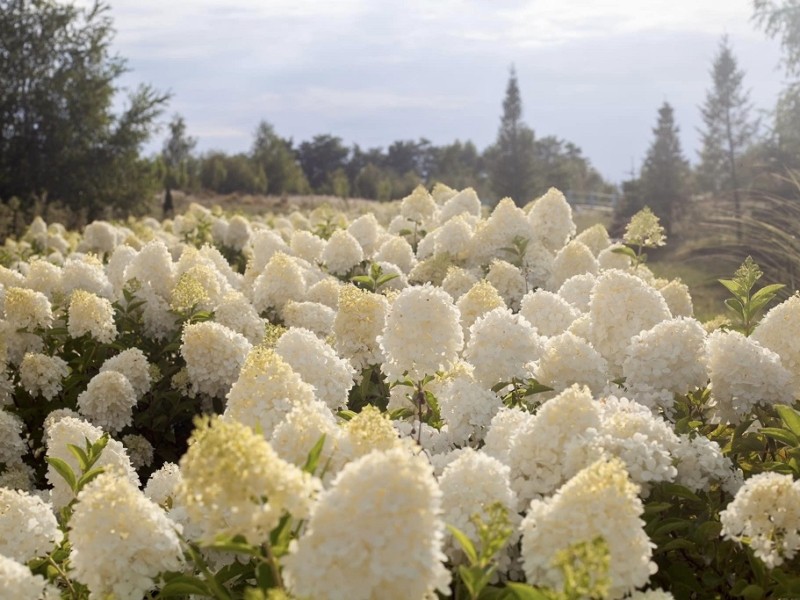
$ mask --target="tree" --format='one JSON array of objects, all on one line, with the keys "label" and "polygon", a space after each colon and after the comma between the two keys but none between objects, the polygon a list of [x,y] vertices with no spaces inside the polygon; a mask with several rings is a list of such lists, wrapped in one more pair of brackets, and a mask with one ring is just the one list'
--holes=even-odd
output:
[{"label": "tree", "polygon": [[670,104],[665,102],[660,109],[657,125],[653,131],[655,137],[648,151],[642,171],[640,193],[643,200],[660,219],[666,231],[670,234],[676,218],[685,203],[687,196],[688,163],[682,154],[679,137],[679,130],[674,121],[674,112]]},{"label": "tree", "polygon": [[112,112],[117,78],[127,70],[125,61],[110,52],[113,30],[107,6],[96,2],[88,9],[46,0],[0,0],[0,168],[0,198],[7,199],[16,196],[28,202],[36,198],[62,201],[73,209],[85,208],[91,216],[97,216],[108,206],[136,206],[154,191],[157,181],[153,165],[141,159],[139,149],[152,133],[156,119],[168,97],[157,93],[148,86],[142,86],[130,96],[127,107],[119,115]]},{"label": "tree", "polygon": [[311,187],[316,191],[321,191],[328,181],[329,176],[337,170],[345,168],[349,151],[342,143],[341,138],[325,134],[315,136],[311,142],[302,142],[297,153],[299,161]]},{"label": "tree", "polygon": [[[734,216],[738,221],[741,217],[742,160],[757,131],[757,125],[750,117],[751,106],[748,93],[742,87],[744,73],[739,69],[728,42],[727,36],[723,36],[711,71],[713,86],[708,92],[701,110],[705,129],[700,132],[702,138],[701,161],[697,171],[700,190],[731,196],[734,206]],[[741,236],[740,229],[737,235]]]},{"label": "tree", "polygon": [[185,122],[182,116],[175,114],[168,126],[170,134],[165,141],[162,149],[161,158],[164,172],[163,181],[165,192],[163,206],[163,211],[165,215],[174,210],[171,193],[172,189],[185,187],[188,183],[189,178],[187,170],[187,166],[191,157],[191,153],[198,141],[194,138],[187,136]]},{"label": "tree", "polygon": [[291,147],[291,144],[276,134],[272,125],[262,120],[256,129],[254,142],[251,153],[253,160],[263,171],[267,180],[267,194],[276,195],[306,193],[310,187]]},{"label": "tree", "polygon": [[522,122],[522,103],[515,70],[512,66],[503,104],[503,113],[496,143],[486,151],[486,159],[491,186],[499,198],[510,197],[519,205],[523,205],[529,201],[533,193],[535,172],[534,155],[534,132]]}]

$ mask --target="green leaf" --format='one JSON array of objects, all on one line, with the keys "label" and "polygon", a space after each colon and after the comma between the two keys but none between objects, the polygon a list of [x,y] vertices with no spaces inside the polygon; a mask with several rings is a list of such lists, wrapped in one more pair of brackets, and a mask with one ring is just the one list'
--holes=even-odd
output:
[{"label": "green leaf", "polygon": [[210,544],[204,546],[204,548],[226,552],[230,552],[252,556],[262,556],[259,549],[249,544],[240,536],[236,536],[238,537],[225,539],[221,538],[214,541]]},{"label": "green leaf", "polygon": [[688,488],[677,484],[667,483],[662,483],[662,489],[668,494],[700,503],[702,500],[693,492]]},{"label": "green leaf", "polygon": [[637,260],[637,256],[634,250],[627,246],[621,246],[619,247],[615,247],[611,249],[612,253],[620,254],[628,256],[634,260]]},{"label": "green leaf", "polygon": [[686,539],[678,538],[680,539],[675,539],[662,546],[655,549],[655,554],[663,553],[675,550],[692,550],[696,548],[696,544]]},{"label": "green leaf", "polygon": [[303,467],[304,471],[312,475],[314,474],[318,466],[321,454],[325,444],[326,436],[324,433],[314,445],[308,454],[307,459]]},{"label": "green leaf", "polygon": [[781,419],[789,430],[796,436],[800,437],[800,413],[789,406],[785,405],[775,405],[776,410]]},{"label": "green leaf", "polygon": [[730,291],[735,297],[739,298],[744,296],[747,294],[747,290],[743,289],[739,282],[734,280],[726,279],[719,279],[718,281]]},{"label": "green leaf", "polygon": [[86,485],[93,480],[98,476],[103,473],[105,469],[101,467],[90,470],[84,473],[80,478],[77,483],[77,491],[81,490]]},{"label": "green leaf", "polygon": [[159,592],[158,598],[183,597],[190,595],[212,596],[206,584],[197,578],[185,575],[181,575],[171,580],[164,585]]},{"label": "green leaf", "polygon": [[724,301],[725,306],[739,317],[744,320],[744,308],[742,304],[738,299],[734,298],[729,298]]},{"label": "green leaf", "polygon": [[754,302],[759,301],[763,298],[767,298],[766,302],[772,299],[779,290],[786,286],[783,284],[773,284],[765,286],[752,295],[751,300],[751,306]]},{"label": "green leaf", "polygon": [[46,457],[47,462],[66,480],[73,492],[77,491],[77,479],[72,469],[64,460],[54,457]]},{"label": "green leaf", "polygon": [[78,461],[79,465],[81,471],[85,471],[89,468],[89,464],[90,460],[86,452],[81,448],[73,444],[67,444],[68,450],[75,456]]},{"label": "green leaf", "polygon": [[458,542],[465,554],[469,560],[471,565],[477,564],[478,560],[478,556],[475,547],[469,537],[457,528],[451,525],[447,524],[446,527]]},{"label": "green leaf", "polygon": [[765,593],[764,589],[759,586],[755,584],[750,584],[741,591],[739,595],[747,600],[759,600],[765,597]]},{"label": "green leaf", "polygon": [[795,434],[784,429],[778,428],[761,428],[760,432],[771,438],[793,447],[797,446],[800,442]]},{"label": "green leaf", "polygon": [[338,411],[337,412],[337,416],[346,421],[349,421],[357,415],[357,413],[351,410],[347,409],[343,409]]},{"label": "green leaf", "polygon": [[551,600],[551,598],[548,594],[527,584],[512,582],[508,582],[507,586],[518,600]]}]

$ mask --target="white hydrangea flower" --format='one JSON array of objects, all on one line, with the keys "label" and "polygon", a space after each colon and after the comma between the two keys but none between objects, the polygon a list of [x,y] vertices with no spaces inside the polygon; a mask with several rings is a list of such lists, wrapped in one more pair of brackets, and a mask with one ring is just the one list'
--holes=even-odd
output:
[{"label": "white hydrangea flower", "polygon": [[253,305],[260,314],[269,309],[273,309],[280,312],[289,300],[300,301],[304,300],[307,284],[302,270],[293,258],[281,252],[276,252],[256,279],[253,288]]},{"label": "white hydrangea flower", "polygon": [[110,358],[105,361],[100,368],[100,372],[111,371],[116,371],[123,374],[128,380],[133,387],[139,399],[150,390],[151,382],[150,364],[141,349],[135,348],[129,348]]},{"label": "white hydrangea flower", "polygon": [[566,331],[569,327],[580,315],[580,311],[556,293],[540,289],[526,293],[521,302],[520,313],[537,331],[539,335],[550,337],[559,335]]},{"label": "white hydrangea flower", "polygon": [[123,436],[122,441],[129,455],[133,468],[137,470],[151,465],[154,457],[154,448],[146,438],[137,434],[130,434]]},{"label": "white hydrangea flower", "polygon": [[610,585],[608,599],[618,599],[646,584],[657,568],[652,559],[653,546],[644,530],[644,522],[641,518],[644,508],[638,496],[638,487],[629,480],[623,464],[619,459],[600,459],[579,472],[558,490],[553,497],[543,500],[533,500],[522,524],[522,559],[527,580],[560,590],[564,584],[562,572],[554,564],[555,555],[575,544],[602,537],[607,544],[610,556],[609,567]]},{"label": "white hydrangea flower", "polygon": [[283,320],[285,325],[289,327],[303,328],[311,331],[319,337],[326,337],[332,333],[336,314],[335,310],[324,304],[317,302],[298,302],[290,301],[284,306],[283,315]]},{"label": "white hydrangea flower", "polygon": [[175,282],[175,269],[172,258],[165,243],[160,240],[153,240],[146,244],[131,261],[125,271],[125,281],[136,279],[141,284],[148,284],[157,295],[164,299],[168,299]]},{"label": "white hydrangea flower", "polygon": [[570,277],[587,273],[595,275],[599,270],[599,265],[591,250],[581,242],[573,240],[559,250],[554,259],[550,276],[546,287],[551,290],[558,290]]},{"label": "white hydrangea flower", "polygon": [[579,451],[574,452],[564,460],[564,468],[573,473],[590,463],[598,456],[615,456],[624,461],[629,477],[646,492],[650,483],[664,481],[673,481],[677,474],[672,453],[680,442],[672,427],[661,418],[656,416],[646,407],[632,400],[623,397],[607,396],[599,402],[601,423],[599,427],[594,427],[584,432],[582,445]]},{"label": "white hydrangea flower", "polygon": [[163,508],[171,504],[175,496],[177,488],[180,483],[182,478],[179,466],[175,463],[167,462],[159,469],[152,473],[144,489],[145,496]]},{"label": "white hydrangea flower", "polygon": [[447,424],[450,440],[457,445],[478,444],[482,441],[494,416],[503,405],[499,396],[490,390],[474,381],[472,377],[467,375],[458,375],[445,383],[436,395],[439,404],[441,415]]},{"label": "white hydrangea flower", "polygon": [[552,252],[558,252],[576,232],[576,226],[572,218],[572,210],[563,193],[557,189],[552,187],[534,202],[528,214],[528,218],[534,230],[536,239]]},{"label": "white hydrangea flower", "polygon": [[792,374],[792,382],[794,398],[800,397],[800,295],[795,294],[782,303],[772,308],[757,325],[751,339],[779,355],[783,366]]},{"label": "white hydrangea flower", "polygon": [[[685,394],[694,389],[705,386],[708,380],[705,362],[705,331],[697,321],[691,318],[680,317],[663,321],[652,328],[641,332],[632,338],[623,363],[623,375],[626,379],[626,386],[632,389],[650,389],[656,391],[666,390],[670,393],[663,397],[668,402],[659,405],[669,413],[672,409],[672,394]],[[643,396],[641,402],[653,409],[660,407],[645,400],[648,396]]]},{"label": "white hydrangea flower", "polygon": [[[61,284],[61,268],[43,259],[34,259],[30,261],[28,272],[25,277],[24,287],[43,293],[48,299],[52,300],[55,295],[60,292]],[[119,248],[131,249],[125,245]]]},{"label": "white hydrangea flower", "polygon": [[18,287],[6,287],[4,294],[4,304],[5,318],[14,329],[24,329],[30,331],[38,327],[47,328],[53,324],[53,316],[50,302],[44,294],[30,289]]},{"label": "white hydrangea flower", "polygon": [[437,210],[437,206],[429,192],[422,185],[418,185],[412,192],[401,201],[400,212],[402,217],[410,221],[420,223],[426,223],[433,218]]},{"label": "white hydrangea flower", "polygon": [[691,436],[687,434],[681,434],[678,445],[672,449],[673,456],[677,470],[676,482],[694,491],[709,490],[712,483],[721,483],[727,489],[731,483],[735,484],[737,477],[735,467],[731,460],[723,455],[722,450],[718,444],[702,435]]},{"label": "white hydrangea flower", "polygon": [[321,257],[326,245],[326,241],[319,237],[308,231],[301,230],[293,232],[289,243],[291,251],[295,255],[313,264],[321,262]]},{"label": "white hydrangea flower", "polygon": [[338,357],[333,348],[320,339],[312,332],[306,329],[291,327],[277,342],[275,350],[304,381],[314,387],[316,397],[323,402],[333,411],[347,406],[348,393],[353,384],[355,372],[349,362]]},{"label": "white hydrangea flower", "polygon": [[107,277],[102,264],[96,257],[89,255],[74,255],[67,259],[62,270],[62,290],[68,296],[77,290],[82,290],[105,299],[113,298],[113,287]]},{"label": "white hydrangea flower", "polygon": [[468,339],[470,329],[475,322],[481,317],[494,309],[501,308],[506,309],[505,302],[493,285],[484,279],[476,282],[470,289],[459,298],[456,304],[461,316],[461,323],[464,334],[465,340]]},{"label": "white hydrangea flower", "polygon": [[664,591],[660,589],[653,589],[655,590],[635,591],[628,596],[626,596],[627,600],[674,600],[674,596],[669,592]]},{"label": "white hydrangea flower", "polygon": [[47,400],[52,400],[61,392],[62,382],[69,374],[68,364],[58,356],[53,357],[37,353],[26,353],[19,367],[20,383],[33,396],[40,395]]},{"label": "white hydrangea flower", "polygon": [[[601,425],[601,413],[588,388],[573,386],[545,403],[531,419],[526,419],[510,432],[506,462],[511,467],[511,484],[519,499],[519,509],[526,507],[532,499],[551,494],[575,472],[574,464],[568,464],[569,453],[578,451],[583,444],[582,437],[589,428],[599,429]],[[584,454],[579,453],[579,461]],[[578,469],[586,465],[580,464]]]},{"label": "white hydrangea flower", "polygon": [[264,336],[265,322],[259,315],[254,307],[241,292],[231,290],[225,294],[221,301],[216,307],[214,312],[216,321],[234,331],[243,335],[251,344],[255,345],[261,342]]},{"label": "white hydrangea flower", "polygon": [[235,215],[228,221],[228,225],[223,242],[225,246],[233,249],[239,251],[243,250],[249,241],[252,231],[249,221],[240,215]]},{"label": "white hydrangea flower", "polygon": [[706,342],[711,393],[713,418],[724,422],[737,423],[748,416],[757,404],[766,404],[791,403],[794,397],[792,389],[792,376],[782,364],[779,355],[737,332],[718,330],[709,335]]},{"label": "white hydrangea flower", "polygon": [[412,247],[405,238],[396,236],[383,242],[373,258],[377,262],[388,262],[397,266],[402,270],[404,274],[408,275],[417,263]]},{"label": "white hydrangea flower", "polygon": [[320,303],[334,310],[338,310],[339,289],[345,285],[334,277],[328,276],[309,287],[307,292],[306,301]]},{"label": "white hydrangea flower", "polygon": [[[476,192],[471,186],[452,195],[444,202],[439,215],[439,219],[440,223],[444,223],[462,214],[468,215],[474,218],[480,218],[481,214],[481,202]],[[434,188],[434,196],[436,192],[436,188]]]},{"label": "white hydrangea flower", "polygon": [[100,254],[110,254],[122,240],[121,232],[111,224],[105,221],[93,221],[84,228],[82,243],[78,246],[78,250],[84,252],[96,252]]},{"label": "white hydrangea flower", "polygon": [[446,558],[442,551],[444,524],[441,519],[441,491],[437,485],[430,466],[424,457],[412,455],[404,448],[384,452],[375,451],[346,465],[333,481],[330,489],[321,494],[304,533],[283,560],[285,581],[292,595],[339,600],[382,598],[389,600],[420,600],[431,597],[436,590],[447,594],[450,574],[443,564]]},{"label": "white hydrangea flower", "polygon": [[369,258],[374,254],[378,247],[379,234],[381,233],[381,228],[374,214],[370,212],[363,215],[354,220],[348,227],[347,230],[360,244],[365,258]]},{"label": "white hydrangea flower", "polygon": [[442,226],[435,230],[436,234],[433,250],[433,254],[447,254],[456,259],[463,260],[469,255],[471,245],[474,232],[474,228],[472,222],[467,218],[463,216],[457,216],[445,222]]},{"label": "white hydrangea flower", "polygon": [[532,375],[532,362],[539,358],[542,348],[542,341],[528,321],[522,316],[512,314],[509,309],[497,308],[481,317],[471,326],[469,339],[463,357],[474,366],[474,373],[477,381],[490,388],[499,382],[508,381],[515,378],[526,379]]},{"label": "white hydrangea flower", "polygon": [[301,468],[305,465],[311,450],[321,437],[326,436],[315,475],[322,478],[325,483],[329,482],[342,465],[339,447],[343,432],[329,408],[321,402],[316,401],[295,405],[276,427],[269,443],[281,458]]},{"label": "white hydrangea flower", "polygon": [[177,502],[184,507],[191,522],[198,528],[201,541],[208,541],[219,535],[244,535],[250,543],[257,544],[268,540],[270,531],[277,526],[282,516],[287,513],[298,519],[308,518],[314,498],[321,487],[320,482],[294,465],[282,460],[263,437],[242,423],[215,417],[198,421],[187,451],[180,461],[181,479],[175,492]]},{"label": "white hydrangea flower", "polygon": [[471,260],[476,265],[489,264],[493,258],[507,258],[507,253],[503,252],[502,248],[513,247],[515,238],[530,240],[536,237],[533,228],[524,212],[509,198],[504,198],[496,206],[487,220],[479,222],[471,245]]},{"label": "white hydrangea flower", "polygon": [[693,305],[688,286],[679,279],[673,279],[658,289],[666,301],[671,313],[675,317],[683,316],[688,317],[693,317]]},{"label": "white hydrangea flower", "polygon": [[491,263],[489,271],[485,278],[498,292],[503,298],[507,306],[515,310],[519,309],[521,299],[528,290],[528,284],[522,272],[515,266],[503,260],[498,259],[494,259]]},{"label": "white hydrangea flower", "polygon": [[245,337],[218,323],[207,321],[189,324],[185,327],[182,334],[181,354],[185,360],[190,382],[197,392],[213,397],[222,397],[228,392],[235,381],[248,353],[252,347]]},{"label": "white hydrangea flower", "polygon": [[478,279],[471,272],[459,267],[449,267],[447,274],[442,283],[441,287],[446,292],[456,301],[457,301],[473,287],[477,283]]},{"label": "white hydrangea flower", "polygon": [[403,290],[394,301],[387,315],[383,332],[378,341],[386,359],[381,367],[391,381],[403,379],[404,375],[414,381],[421,381],[425,376],[449,369],[456,361],[464,343],[463,335],[459,320],[459,311],[453,304],[451,297],[444,291],[426,284],[420,287],[413,287]]},{"label": "white hydrangea flower", "polygon": [[770,569],[782,565],[785,561],[793,559],[800,548],[800,482],[794,481],[791,475],[768,472],[754,475],[746,481],[733,500],[720,514],[723,538],[746,543],[753,549],[755,555]]},{"label": "white hydrangea flower", "polygon": [[76,289],[72,294],[68,310],[68,332],[71,337],[76,338],[87,334],[102,343],[110,343],[117,337],[117,331],[114,319],[114,309],[109,300],[81,289]]},{"label": "white hydrangea flower", "polygon": [[608,381],[608,366],[604,358],[593,348],[589,342],[569,331],[545,340],[542,352],[534,369],[534,376],[538,382],[552,388],[557,391],[561,391],[574,384],[587,385],[594,394],[599,394],[604,388]]},{"label": "white hydrangea flower", "polygon": [[308,404],[314,400],[314,388],[303,380],[279,354],[268,348],[257,346],[248,354],[238,378],[230,389],[224,414],[226,419],[260,427],[265,437],[270,438],[275,428],[296,404]]},{"label": "white hydrangea flower", "polygon": [[111,433],[116,433],[132,423],[132,412],[137,400],[136,392],[126,376],[116,371],[109,370],[96,374],[89,382],[85,390],[78,395],[77,406],[80,414],[94,424]]},{"label": "white hydrangea flower", "polygon": [[456,190],[440,182],[436,182],[431,191],[431,195],[438,206],[445,203],[459,192]]},{"label": "white hydrangea flower", "polygon": [[34,575],[27,566],[9,557],[0,554],[0,597],[12,600],[58,600],[61,596],[59,590],[47,582],[45,578],[40,575]]},{"label": "white hydrangea flower", "polygon": [[589,312],[591,316],[591,341],[593,346],[608,362],[612,377],[619,377],[622,373],[622,365],[625,359],[628,346],[634,336],[671,317],[665,300],[658,292],[637,277],[618,270],[610,270],[602,273],[598,278],[592,292]]},{"label": "white hydrangea flower", "polygon": [[382,333],[388,308],[388,301],[384,296],[359,289],[352,285],[340,287],[338,309],[334,321],[333,329],[335,336],[335,349],[340,356],[348,359],[359,374],[366,366],[381,364],[385,358],[377,339]]},{"label": "white hydrangea flower", "polygon": [[10,490],[15,490],[29,492],[34,492],[33,480],[34,474],[33,469],[23,462],[19,462],[11,464],[6,464],[6,468],[0,475],[0,488],[6,488]]},{"label": "white hydrangea flower", "polygon": [[611,243],[607,229],[603,224],[597,223],[579,233],[574,239],[585,244],[592,252],[598,258],[600,253],[611,245]]},{"label": "white hydrangea flower", "polygon": [[166,299],[159,295],[149,282],[138,288],[134,293],[135,301],[143,301],[144,303],[141,307],[144,326],[144,332],[146,336],[152,339],[161,340],[168,338],[176,329],[176,317],[171,311],[170,306]]},{"label": "white hydrangea flower", "polygon": [[346,230],[336,230],[328,241],[321,257],[323,263],[326,265],[328,272],[335,275],[345,275],[364,260],[364,254],[361,246],[356,238]]},{"label": "white hydrangea flower", "polygon": [[[509,467],[492,457],[482,452],[467,448],[456,456],[444,469],[438,481],[442,492],[443,520],[448,524],[460,530],[471,540],[477,540],[477,531],[471,520],[476,513],[485,519],[485,510],[490,504],[499,503],[506,509],[513,529],[517,528],[521,519],[517,512],[517,498],[509,483],[510,472]],[[460,546],[449,532],[445,541],[445,551],[453,564],[463,564],[465,560]],[[501,569],[508,560],[501,560]],[[509,538],[507,545],[515,541]]]},{"label": "white hydrangea flower", "polygon": [[248,280],[248,272],[253,279],[262,272],[275,253],[291,254],[290,248],[277,232],[270,229],[261,229],[254,232],[249,240],[248,247],[252,254],[251,259],[248,264],[245,275],[245,279]]},{"label": "white hydrangea flower", "polygon": [[162,571],[180,571],[184,563],[182,548],[176,530],[176,526],[157,505],[150,500],[129,480],[113,472],[105,472],[94,479],[79,493],[70,522],[70,540],[71,546],[70,563],[75,579],[87,585],[94,597],[110,596],[126,600],[137,600],[153,587],[156,576]]},{"label": "white hydrangea flower", "polygon": [[[53,421],[45,431],[45,438],[47,449],[47,456],[58,458],[66,462],[77,476],[81,471],[77,459],[68,448],[68,443],[84,448],[87,440],[92,445],[104,434],[102,429],[78,418],[67,416]],[[108,442],[95,466],[125,474],[133,486],[139,486],[139,481],[124,447],[120,442],[111,438]],[[74,498],[74,494],[66,482],[52,466],[48,466],[46,477],[51,486],[51,501],[56,510],[66,505]]]},{"label": "white hydrangea flower", "polygon": [[13,414],[0,408],[0,462],[7,465],[21,462],[21,457],[27,453],[27,447],[22,437],[23,428],[24,424],[20,418]]},{"label": "white hydrangea flower", "polygon": [[584,313],[589,312],[591,294],[597,280],[596,276],[589,273],[576,275],[565,281],[558,290],[557,294],[574,306],[580,311]]},{"label": "white hydrangea flower", "polygon": [[37,496],[24,492],[0,487],[0,554],[18,561],[23,564],[36,557],[45,556],[63,540],[63,534],[59,528],[52,507]]}]

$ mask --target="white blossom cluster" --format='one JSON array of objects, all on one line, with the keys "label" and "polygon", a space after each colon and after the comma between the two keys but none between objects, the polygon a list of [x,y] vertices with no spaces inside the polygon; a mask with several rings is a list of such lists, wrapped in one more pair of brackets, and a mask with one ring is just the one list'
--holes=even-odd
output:
[{"label": "white blossom cluster", "polygon": [[[451,592],[451,569],[467,559],[445,522],[476,541],[475,516],[498,504],[506,509],[512,533],[499,553],[496,581],[523,579],[558,589],[565,583],[556,558],[600,537],[609,549],[610,598],[667,598],[670,593],[646,588],[654,571],[653,546],[644,532],[643,501],[662,482],[735,499],[721,512],[722,536],[749,546],[769,568],[791,561],[800,547],[800,490],[789,476],[766,473],[745,479],[719,443],[697,432],[677,434],[674,419],[690,392],[709,401],[692,409],[713,423],[737,425],[778,404],[793,404],[800,392],[800,295],[775,306],[748,337],[726,328],[709,333],[693,314],[686,284],[658,279],[643,265],[635,266],[601,225],[577,234],[571,206],[555,188],[522,208],[506,198],[486,214],[475,191],[437,186],[431,192],[420,186],[395,206],[356,216],[325,208],[279,216],[233,217],[195,205],[172,221],[94,222],[78,235],[36,220],[26,236],[51,253],[0,268],[0,597],[48,598],[54,593],[22,563],[47,554],[69,535],[71,574],[97,597],[140,598],[154,587],[158,573],[184,569],[181,536],[203,545],[224,534],[262,545],[284,516],[294,518],[294,540],[281,562],[288,591],[298,598],[429,598]],[[107,434],[111,436],[97,465],[106,471],[76,495],[52,463],[46,469],[46,489],[35,489],[35,459],[58,459],[81,475],[75,451]],[[159,440],[136,429],[139,423],[161,416],[171,437],[170,418],[185,410],[222,415],[199,417],[183,457],[159,454]],[[628,230],[628,242],[662,243],[650,219]],[[362,281],[374,268],[394,277],[372,290]],[[62,532],[54,515],[71,503],[72,519]],[[323,438],[314,474],[304,472],[311,451]],[[33,427],[23,419],[36,410],[48,415]],[[222,255],[237,254],[238,273]],[[534,382],[552,390],[527,394]],[[204,550],[209,562],[229,560]]]}]

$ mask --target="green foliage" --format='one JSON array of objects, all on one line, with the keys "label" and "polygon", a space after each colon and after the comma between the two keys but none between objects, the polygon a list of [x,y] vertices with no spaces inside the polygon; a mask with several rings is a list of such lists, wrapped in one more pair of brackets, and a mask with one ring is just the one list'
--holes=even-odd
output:
[{"label": "green foliage", "polygon": [[377,293],[382,285],[398,277],[398,274],[389,274],[383,273],[382,267],[377,263],[371,263],[369,273],[365,275],[357,275],[350,278],[351,282],[361,289]]},{"label": "green foliage", "polygon": [[[656,248],[665,244],[664,228],[660,225],[658,217],[652,213],[649,207],[645,207],[633,216],[626,228],[623,240],[627,245],[611,249],[612,252],[628,256],[631,260],[634,269],[647,261],[647,254],[643,253],[643,248]],[[630,246],[636,246],[635,250]]]},{"label": "green foliage", "polygon": [[0,5],[0,120],[3,124],[3,134],[0,138],[0,198],[18,197],[27,203],[36,198],[61,201],[71,208],[87,207],[91,216],[100,216],[106,207],[129,208],[140,206],[156,188],[156,174],[151,164],[141,159],[138,148],[149,138],[167,97],[144,85],[130,95],[127,105],[118,115],[113,112],[118,78],[127,71],[125,61],[111,52],[114,30],[107,5],[97,2],[84,9],[76,5],[38,0],[1,0]]},{"label": "green foliage", "polygon": [[726,300],[725,305],[735,316],[737,320],[735,328],[748,336],[753,332],[760,312],[767,304],[773,300],[779,290],[786,286],[782,284],[776,284],[768,285],[754,292],[753,287],[763,274],[752,258],[749,255],[742,265],[736,271],[733,279],[722,279],[718,280],[731,292],[733,297]]},{"label": "green foliage", "polygon": [[486,151],[486,162],[492,189],[498,198],[510,197],[521,207],[533,198],[535,153],[534,133],[522,120],[522,103],[515,70],[511,68],[503,105],[503,112],[500,126],[495,144]]},{"label": "green foliage", "polygon": [[309,185],[293,151],[290,142],[279,137],[269,123],[262,121],[257,127],[251,153],[253,162],[263,170],[267,183],[266,192],[273,195],[294,194],[302,194],[310,192]]}]

